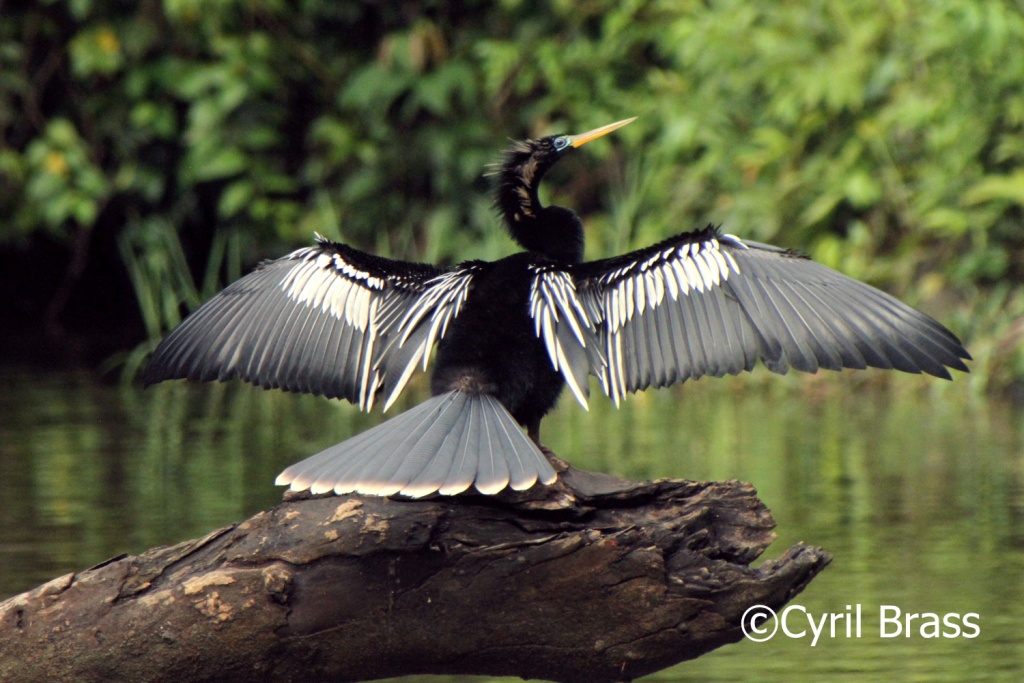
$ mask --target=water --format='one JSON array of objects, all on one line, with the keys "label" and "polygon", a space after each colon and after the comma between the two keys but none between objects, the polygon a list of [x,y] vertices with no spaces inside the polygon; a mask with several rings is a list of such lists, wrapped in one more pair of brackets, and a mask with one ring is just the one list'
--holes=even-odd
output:
[{"label": "water", "polygon": [[[704,381],[630,398],[619,411],[598,397],[587,414],[567,397],[544,425],[544,441],[577,466],[638,478],[744,479],[753,483],[776,517],[779,539],[765,554],[771,559],[797,540],[826,547],[835,562],[792,602],[813,616],[861,612],[861,637],[847,637],[841,620],[834,638],[827,630],[815,645],[800,612],[790,619],[791,630],[808,630],[802,639],[778,634],[768,643],[741,642],[649,677],[658,681],[769,681],[898,679],[919,681],[1024,680],[1024,418],[1008,406],[971,397],[968,383],[864,372],[782,379],[762,373],[752,378]],[[281,495],[272,480],[283,467],[378,421],[379,415],[365,416],[337,402],[234,385],[165,384],[149,390],[103,385],[88,375],[0,370],[0,597],[12,595],[60,574],[89,567],[110,557],[189,539],[274,505]],[[884,605],[905,613],[977,614],[977,638],[924,638],[913,621],[911,637],[882,638],[879,615]]]}]

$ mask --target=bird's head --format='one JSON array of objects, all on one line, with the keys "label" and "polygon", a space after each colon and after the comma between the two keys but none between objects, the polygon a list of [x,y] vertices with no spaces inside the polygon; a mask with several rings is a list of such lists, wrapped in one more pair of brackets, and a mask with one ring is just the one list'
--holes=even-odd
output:
[{"label": "bird's head", "polygon": [[493,174],[499,176],[495,189],[495,202],[511,235],[523,247],[558,259],[577,261],[582,259],[582,227],[573,211],[560,207],[542,207],[539,201],[537,190],[544,175],[557,161],[589,142],[605,135],[635,120],[635,116],[576,135],[553,135],[534,140],[513,141]]}]

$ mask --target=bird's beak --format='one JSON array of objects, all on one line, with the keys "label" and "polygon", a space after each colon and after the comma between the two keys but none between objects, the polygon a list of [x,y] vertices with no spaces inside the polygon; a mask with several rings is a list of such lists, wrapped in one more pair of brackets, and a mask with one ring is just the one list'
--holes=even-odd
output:
[{"label": "bird's beak", "polygon": [[578,148],[591,141],[614,131],[634,121],[638,117],[634,117],[609,124],[590,131],[585,133],[569,136],[570,144],[573,148]]}]

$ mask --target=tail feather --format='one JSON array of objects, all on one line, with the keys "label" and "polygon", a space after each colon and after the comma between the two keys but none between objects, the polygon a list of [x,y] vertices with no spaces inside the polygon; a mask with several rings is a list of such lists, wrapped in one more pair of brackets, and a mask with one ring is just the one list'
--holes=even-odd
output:
[{"label": "tail feather", "polygon": [[[479,418],[472,403],[465,412],[465,418],[462,422],[463,432],[455,445],[453,462],[443,484],[438,487],[438,492],[444,495],[454,495],[467,489],[471,486],[476,477],[477,459],[480,453],[479,446]],[[437,484],[432,482],[425,485],[429,488]]]},{"label": "tail feather", "polygon": [[483,494],[495,494],[508,486],[523,491],[538,482],[549,485],[557,478],[553,468],[538,448],[521,430],[515,420],[495,397],[485,394],[454,391],[435,397],[351,439],[327,449],[288,468],[278,476],[276,483],[297,490],[309,489],[313,493],[335,492],[339,494],[351,492],[385,496],[399,494],[418,498],[435,492],[454,496],[474,486]]},{"label": "tail feather", "polygon": [[[460,488],[456,483],[457,479],[451,475],[460,446],[466,434],[467,420],[457,420],[452,427],[445,435],[433,458],[427,462],[402,490],[404,494],[413,497],[421,497],[437,491],[447,493],[446,486],[453,488],[458,492],[465,490],[473,483],[472,475],[464,476],[465,482]],[[444,482],[443,486],[438,486],[437,482]]]},{"label": "tail feather", "polygon": [[[482,402],[475,402],[474,411],[479,415],[480,433],[479,437],[480,441],[478,449],[479,462],[475,485],[481,493],[491,495],[505,488],[510,483],[509,468],[505,457],[515,458],[515,451],[507,448],[508,444],[502,437],[503,430],[500,422],[493,422],[488,419],[491,415],[486,411]],[[505,454],[511,450],[511,455]]]},{"label": "tail feather", "polygon": [[[397,494],[436,457],[444,455],[441,451],[447,436],[458,423],[458,411],[453,401],[442,401],[440,406],[426,414],[415,416],[418,420],[402,442],[395,447],[373,470],[367,469],[355,488],[357,492],[384,496]],[[388,447],[387,441],[383,441],[384,448]]]},{"label": "tail feather", "polygon": [[484,413],[490,411],[492,415],[488,423],[496,425],[495,434],[500,444],[499,450],[510,455],[501,462],[501,476],[507,478],[511,487],[516,490],[521,490],[531,487],[535,480],[535,474],[528,461],[523,458],[522,453],[526,451],[533,451],[529,447],[535,447],[534,443],[513,422],[510,429],[509,422],[499,419],[498,412],[505,412],[503,407],[497,400],[483,404]]}]

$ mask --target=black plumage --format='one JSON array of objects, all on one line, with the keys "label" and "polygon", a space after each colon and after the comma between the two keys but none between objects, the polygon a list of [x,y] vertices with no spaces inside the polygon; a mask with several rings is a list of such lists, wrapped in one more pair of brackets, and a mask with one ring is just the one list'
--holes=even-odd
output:
[{"label": "black plumage", "polygon": [[584,229],[570,209],[541,206],[536,190],[547,169],[572,150],[629,122],[632,118],[576,136],[563,135],[513,143],[498,166],[495,201],[507,230],[525,251],[491,263],[470,261],[449,269],[382,258],[318,238],[316,245],[264,264],[204,304],[161,343],[144,372],[147,384],[176,377],[204,381],[240,378],[257,385],[348,399],[367,411],[381,398],[387,410],[417,368],[426,369],[433,347],[437,345],[430,400],[347,441],[288,468],[277,480],[296,489],[393,495],[456,494],[472,486],[485,493],[554,482],[556,474],[540,446],[539,425],[565,388],[586,408],[591,374],[616,404],[628,393],[708,375],[720,376],[752,370],[759,359],[773,372],[876,367],[950,378],[947,367],[965,371],[968,354],[957,338],[938,322],[882,292],[789,251],[723,234],[710,227],[676,236],[645,249],[599,261],[583,262]]}]

